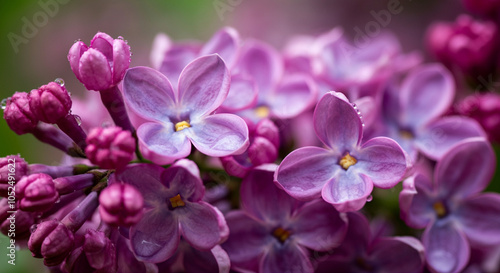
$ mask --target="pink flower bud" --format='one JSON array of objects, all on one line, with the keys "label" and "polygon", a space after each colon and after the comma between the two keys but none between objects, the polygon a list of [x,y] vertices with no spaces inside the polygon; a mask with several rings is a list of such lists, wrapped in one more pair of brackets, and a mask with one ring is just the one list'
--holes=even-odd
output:
[{"label": "pink flower bud", "polygon": [[19,201],[20,199],[20,209],[27,211],[40,211],[40,212],[49,210],[55,203],[58,199],[59,195],[54,185],[52,177],[46,174],[42,173],[38,173],[23,177],[17,185],[16,190],[16,196]]},{"label": "pink flower bud", "polygon": [[44,258],[44,264],[47,266],[53,266],[58,265],[63,262],[66,257],[70,254],[74,246],[74,235],[66,226],[56,219],[51,220],[40,223],[32,234],[28,242],[28,246],[34,257],[40,258]]},{"label": "pink flower bud", "polygon": [[110,169],[117,169],[126,166],[133,158],[136,145],[135,140],[132,136],[130,131],[123,130],[119,127],[113,126],[114,127],[102,128],[96,128],[92,129],[87,138],[86,141],[88,145],[85,151],[88,158],[93,164],[98,164],[101,168]]},{"label": "pink flower bud", "polygon": [[100,204],[99,211],[103,221],[111,225],[126,226],[130,226],[138,222],[142,218],[143,210],[143,198],[140,192],[132,186],[128,184],[114,183],[109,186],[100,193],[99,200]]},{"label": "pink flower bud", "polygon": [[105,33],[98,32],[91,41],[90,47],[88,47],[82,42],[76,42],[69,51],[68,58],[71,68],[78,79],[89,90],[104,91],[118,84],[122,80],[124,75],[130,64],[130,48],[123,39],[114,39]]},{"label": "pink flower bud", "polygon": [[467,116],[472,118],[476,120],[481,125],[488,135],[490,140],[495,142],[500,143],[500,95],[493,93],[486,93],[482,94],[472,95],[466,98],[458,105],[456,110],[459,114]]},{"label": "pink flower bud", "polygon": [[6,106],[4,110],[4,118],[8,125],[16,134],[20,135],[28,133],[32,131],[36,126],[38,122],[38,119],[35,115],[30,108],[28,94],[24,92],[16,92],[11,98],[7,99]]},{"label": "pink flower bud", "polygon": [[44,122],[52,124],[56,123],[60,119],[68,115],[72,104],[70,96],[65,87],[55,82],[51,82],[46,85],[44,85],[37,89],[32,90],[29,94],[29,99],[30,107],[38,119]]},{"label": "pink flower bud", "polygon": [[30,234],[30,229],[35,221],[35,217],[33,213],[27,212],[20,210],[15,210],[12,214],[12,208],[11,208],[7,198],[0,199],[0,230],[3,234],[7,236],[15,231],[15,238],[20,240],[29,238]]},{"label": "pink flower bud", "polygon": [[6,157],[0,158],[0,196],[7,197],[8,195],[8,187],[11,187],[21,180],[22,177],[28,174],[28,165],[25,160],[18,155],[10,155]]}]

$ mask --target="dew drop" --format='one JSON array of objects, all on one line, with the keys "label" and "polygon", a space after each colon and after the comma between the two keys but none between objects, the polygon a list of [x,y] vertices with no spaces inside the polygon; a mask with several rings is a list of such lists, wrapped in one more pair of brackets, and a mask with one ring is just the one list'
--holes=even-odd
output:
[{"label": "dew drop", "polygon": [[73,42],[75,43],[82,41],[80,40],[82,39],[78,39]]},{"label": "dew drop", "polygon": [[365,127],[365,125],[366,124],[362,123],[362,127]]},{"label": "dew drop", "polygon": [[369,195],[366,200],[367,202],[371,202],[373,200],[373,196],[371,195]]},{"label": "dew drop", "polygon": [[4,98],[3,100],[2,98],[1,105],[2,110],[5,110],[6,108],[8,99]]},{"label": "dew drop", "polygon": [[113,124],[111,122],[107,121],[106,121],[102,123],[101,126],[103,128],[108,128],[113,126]]},{"label": "dew drop", "polygon": [[55,204],[57,204],[61,202],[61,198],[59,197],[55,202]]},{"label": "dew drop", "polygon": [[53,81],[55,82],[62,87],[66,84],[65,83],[63,79],[61,78],[57,78]]},{"label": "dew drop", "polygon": [[357,105],[354,103],[352,103],[353,108],[356,110],[357,110]]},{"label": "dew drop", "polygon": [[120,40],[124,40],[125,39],[121,36],[118,36],[119,41]]},{"label": "dew drop", "polygon": [[33,224],[30,228],[30,233],[32,233],[32,234],[36,231],[37,227],[37,224]]},{"label": "dew drop", "polygon": [[80,126],[81,126],[82,121],[80,116],[76,115],[74,115],[74,119],[75,119],[79,127]]}]

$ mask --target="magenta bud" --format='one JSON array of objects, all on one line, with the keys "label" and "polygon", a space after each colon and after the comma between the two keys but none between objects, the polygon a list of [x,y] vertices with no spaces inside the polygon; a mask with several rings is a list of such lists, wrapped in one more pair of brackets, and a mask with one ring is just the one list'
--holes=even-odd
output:
[{"label": "magenta bud", "polygon": [[22,177],[28,174],[28,165],[25,160],[18,155],[9,155],[0,159],[0,196],[7,197],[9,192],[8,188],[13,186],[20,181]]},{"label": "magenta bud", "polygon": [[463,3],[466,9],[472,13],[473,13],[484,16],[490,16],[492,17],[497,14],[500,9],[500,1],[498,0],[463,0]]},{"label": "magenta bud", "polygon": [[90,229],[88,229],[85,235],[85,240],[83,246],[83,250],[87,258],[88,263],[92,268],[106,272],[116,272],[116,250],[114,245],[111,241],[103,232]]},{"label": "magenta bud", "polygon": [[83,83],[85,87],[89,90],[103,91],[115,86],[122,80],[124,75],[130,64],[130,48],[123,39],[114,39],[105,33],[98,32],[91,41],[90,47],[88,47],[82,42],[76,42],[70,49],[68,55],[68,60],[73,71],[78,80]]},{"label": "magenta bud", "polygon": [[263,137],[270,141],[275,147],[277,149],[279,149],[280,143],[280,139],[279,130],[275,123],[271,121],[272,120],[265,118],[267,119],[263,119],[257,123],[255,127],[254,136],[258,136]]},{"label": "magenta bud", "polygon": [[100,128],[93,128],[87,137],[86,141],[88,146],[86,147],[85,151],[88,158],[92,163],[106,169],[118,169],[127,165],[133,158],[136,146],[135,141],[130,131],[123,130],[119,127],[113,126],[114,127]]},{"label": "magenta bud", "polygon": [[100,205],[99,210],[102,220],[110,225],[119,226],[130,226],[138,222],[142,218],[143,210],[143,198],[140,192],[132,186],[128,184],[114,183],[109,186],[101,192],[99,199]]},{"label": "magenta bud", "polygon": [[48,123],[53,124],[68,114],[71,108],[72,102],[69,94],[65,87],[55,82],[51,82],[46,85],[44,85],[37,89],[32,90],[29,94],[29,103],[32,110],[39,120]]},{"label": "magenta bud", "polygon": [[485,93],[483,94],[478,94],[469,96],[459,103],[456,110],[459,114],[473,118],[481,125],[488,135],[490,141],[500,143],[500,95],[493,93]]},{"label": "magenta bud", "polygon": [[257,166],[268,163],[272,163],[276,160],[278,155],[278,151],[274,144],[266,138],[262,137],[255,137],[251,143],[249,147],[247,152],[248,156],[252,165]]},{"label": "magenta bud", "polygon": [[41,212],[49,210],[55,203],[59,199],[59,195],[55,187],[52,177],[43,173],[38,173],[23,177],[16,186],[16,197],[20,202],[20,209],[33,212]]},{"label": "magenta bud", "polygon": [[16,92],[11,98],[7,99],[4,111],[4,118],[8,125],[16,134],[20,135],[32,132],[36,126],[39,120],[32,111],[30,107],[29,101],[28,94],[24,92]]},{"label": "magenta bud", "polygon": [[53,266],[58,265],[63,262],[73,249],[74,245],[74,235],[66,226],[56,219],[52,219],[41,223],[37,225],[36,229],[32,234],[28,242],[28,247],[32,253],[33,256],[39,258],[44,258],[44,264],[47,266]]},{"label": "magenta bud", "polygon": [[476,21],[466,15],[460,15],[454,23],[437,23],[431,26],[428,32],[427,39],[428,46],[432,54],[440,61],[452,70],[460,69],[465,74],[477,73],[475,70],[485,71],[493,66],[493,55],[496,44],[495,38],[497,32],[497,28],[494,23]]},{"label": "magenta bud", "polygon": [[35,218],[33,213],[13,209],[8,202],[8,198],[4,198],[0,200],[0,230],[4,235],[9,236],[9,234],[15,234],[15,238],[20,240],[23,239],[27,239],[30,235],[30,227],[35,223]]}]

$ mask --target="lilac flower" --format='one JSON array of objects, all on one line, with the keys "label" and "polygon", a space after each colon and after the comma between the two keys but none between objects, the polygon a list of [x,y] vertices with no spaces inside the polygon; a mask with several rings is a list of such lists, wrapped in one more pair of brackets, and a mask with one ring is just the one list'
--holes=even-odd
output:
[{"label": "lilac flower", "polygon": [[364,205],[374,186],[382,188],[390,188],[396,185],[406,173],[407,165],[405,154],[401,148],[394,140],[384,137],[373,138],[361,144],[363,131],[361,119],[355,109],[341,93],[329,92],[319,101],[316,107],[313,120],[317,136],[328,148],[310,147],[299,148],[288,155],[281,163],[275,174],[276,184],[293,197],[302,200],[310,200],[321,197],[341,212],[360,210]]},{"label": "lilac flower", "polygon": [[135,141],[130,131],[125,131],[121,128],[116,126],[103,128],[93,128],[90,132],[86,139],[87,145],[85,152],[90,161],[94,164],[106,169],[120,169],[127,165],[133,158],[136,146]]},{"label": "lilac flower", "polygon": [[230,235],[228,239],[222,246],[227,252],[231,261],[232,269],[237,270],[266,273],[283,272],[313,272],[313,266],[310,259],[309,250],[326,251],[338,246],[344,238],[347,226],[346,219],[331,206],[321,200],[304,203],[292,198],[273,184],[273,174],[277,165],[266,164],[252,170],[242,182],[240,192],[242,210],[230,212],[226,216],[230,231]]},{"label": "lilac flower", "polygon": [[500,195],[495,193],[481,193],[487,186],[495,170],[495,155],[490,145],[482,138],[471,138],[454,146],[437,163],[432,181],[424,175],[418,173],[403,183],[403,190],[400,195],[401,216],[410,227],[417,228],[426,228],[422,237],[422,242],[425,247],[427,263],[434,272],[460,272],[467,264],[470,254],[470,244],[477,245],[498,245],[500,241]]},{"label": "lilac flower", "polygon": [[429,158],[437,160],[443,156],[451,146],[460,141],[469,137],[485,136],[485,132],[477,122],[469,118],[458,116],[441,117],[451,105],[455,92],[454,79],[448,70],[439,64],[430,64],[421,66],[410,72],[398,89],[388,89],[382,105],[383,113],[380,130],[380,134],[393,138],[402,146],[409,155],[412,161],[415,162],[419,151]]},{"label": "lilac flower", "polygon": [[123,172],[113,175],[110,179],[112,183],[122,182],[135,186],[141,193],[144,198],[145,211],[141,220],[135,225],[130,228],[130,238],[133,251],[140,260],[157,263],[165,261],[173,255],[178,246],[181,235],[192,246],[201,250],[209,250],[226,238],[228,230],[223,216],[216,208],[201,200],[204,194],[204,187],[199,177],[199,171],[193,161],[186,160],[180,160],[167,169],[151,164],[141,164],[128,166]]},{"label": "lilac flower", "polygon": [[126,74],[124,80],[124,93],[128,105],[150,122],[142,124],[137,131],[141,152],[149,159],[158,164],[170,164],[176,159],[188,156],[191,150],[191,143],[201,152],[210,156],[218,157],[241,153],[248,147],[248,129],[243,119],[235,115],[229,114],[211,114],[219,107],[226,97],[229,87],[229,75],[223,60],[216,54],[198,58],[186,66],[179,77],[178,88],[173,88],[168,79],[158,71],[145,67],[136,67],[129,70]]},{"label": "lilac flower", "polygon": [[381,237],[375,236],[371,233],[368,221],[363,215],[356,213],[347,213],[349,226],[346,237],[340,247],[332,251],[330,255],[323,260],[319,262],[316,273],[326,273],[330,272],[347,273],[377,272],[398,273],[402,272],[409,273],[417,273],[421,272],[425,264],[423,245],[415,238],[406,236],[398,237]]}]

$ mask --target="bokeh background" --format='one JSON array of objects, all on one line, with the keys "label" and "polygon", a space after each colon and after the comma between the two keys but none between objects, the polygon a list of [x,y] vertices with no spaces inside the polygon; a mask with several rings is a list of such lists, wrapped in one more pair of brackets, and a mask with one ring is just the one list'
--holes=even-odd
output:
[{"label": "bokeh background", "polygon": [[[425,55],[424,37],[426,29],[434,20],[453,21],[463,9],[459,0],[399,0],[199,0],[31,0],[12,1],[0,1],[0,99],[9,97],[16,91],[28,91],[57,78],[63,78],[69,91],[75,96],[81,96],[86,91],[71,72],[67,58],[67,52],[74,41],[80,39],[88,44],[97,31],[106,32],[114,37],[122,36],[128,41],[133,53],[132,66],[149,65],[149,54],[154,36],[161,31],[178,40],[207,40],[219,27],[232,26],[238,30],[243,38],[261,38],[280,49],[293,34],[319,34],[341,25],[348,35],[354,36],[356,27],[363,29],[369,22],[374,20],[372,13],[386,9],[391,2],[398,2],[403,9],[401,13],[392,16],[390,23],[383,29],[395,32],[400,40],[405,52],[419,50]],[[9,130],[4,120],[0,118],[0,157],[20,153],[29,163],[57,164],[62,156],[59,151],[38,142],[30,135],[17,136]],[[15,267],[7,264],[7,237],[1,235],[0,240],[0,272],[44,272],[42,261],[33,259],[28,251],[19,251]],[[17,46],[11,39],[16,35],[24,38]]]}]

